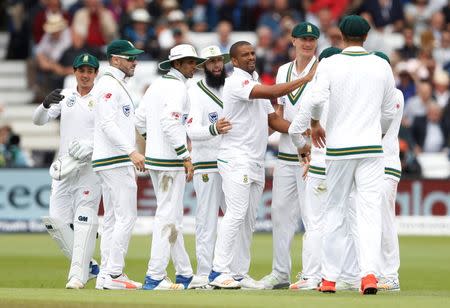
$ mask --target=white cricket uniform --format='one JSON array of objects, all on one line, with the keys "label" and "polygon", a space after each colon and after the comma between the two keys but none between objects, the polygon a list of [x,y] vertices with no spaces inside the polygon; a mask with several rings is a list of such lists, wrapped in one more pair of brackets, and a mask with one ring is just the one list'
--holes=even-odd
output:
[{"label": "white cricket uniform", "polygon": [[348,199],[353,185],[355,185],[356,219],[359,241],[358,245],[359,249],[361,275],[378,274],[381,242],[381,192],[384,167],[381,140],[381,120],[390,124],[396,112],[394,97],[395,84],[391,68],[387,62],[377,56],[368,54],[363,47],[352,46],[343,50],[341,54],[322,60],[318,67],[315,88],[311,96],[312,119],[320,119],[323,104],[329,101],[329,109],[326,127],[327,140],[326,157],[327,188],[328,192],[325,212],[322,254],[322,278],[331,281],[337,281],[342,271],[347,227],[344,221],[349,209]]},{"label": "white cricket uniform", "polygon": [[222,187],[222,180],[217,167],[217,157],[222,136],[219,135],[215,125],[222,116],[223,106],[222,96],[223,88],[217,89],[209,87],[203,78],[190,88],[188,92],[191,104],[190,113],[188,119],[188,127],[187,132],[191,141],[192,149],[192,159],[194,166],[194,176],[193,181],[197,198],[195,236],[196,241],[197,275],[202,276],[207,276],[211,272],[212,266],[214,248],[216,240],[217,232],[218,213],[220,207],[225,213],[225,199]]},{"label": "white cricket uniform", "polygon": [[151,256],[148,264],[147,275],[156,280],[160,280],[167,276],[166,269],[171,256],[176,270],[176,275],[191,277],[193,273],[189,258],[184,246],[184,240],[182,232],[183,204],[183,197],[186,183],[183,163],[183,159],[190,155],[187,149],[187,141],[186,130],[184,126],[188,115],[190,106],[186,83],[187,79],[177,70],[172,68],[168,73],[155,80],[145,93],[136,112],[136,127],[140,133],[146,133],[146,158],[145,162],[146,168],[150,170],[150,174],[157,200],[157,209],[155,215],[155,221],[152,238]]},{"label": "white cricket uniform", "polygon": [[384,154],[385,170],[385,175],[382,193],[382,227],[381,250],[381,276],[390,279],[398,280],[398,272],[400,265],[399,247],[397,231],[395,221],[395,203],[398,183],[401,177],[401,164],[399,156],[399,146],[398,135],[402,119],[404,104],[404,98],[402,92],[397,89],[396,91],[395,102],[398,106],[398,111],[391,125],[388,129],[382,141]]},{"label": "white cricket uniform", "polygon": [[[64,95],[64,99],[58,104],[53,104],[49,109],[45,109],[41,104],[36,110],[33,119],[34,123],[38,125],[42,125],[59,117],[61,118],[60,125],[60,140],[58,157],[68,155],[69,145],[73,140],[81,140],[93,143],[94,121],[94,110],[95,101],[92,90],[89,94],[82,97],[75,89],[63,89],[60,95]],[[74,219],[74,214],[78,206],[85,206],[93,208],[97,213],[101,195],[98,178],[94,173],[91,165],[87,163],[82,165],[75,173],[60,181],[52,180],[52,188],[49,207],[49,215],[59,219],[68,224],[72,224]]]},{"label": "white cricket uniform", "polygon": [[[38,106],[33,117],[33,122],[38,125],[43,125],[51,120],[60,117],[60,143],[58,156],[60,157],[68,155],[69,145],[74,140],[93,143],[94,123],[94,110],[95,100],[92,91],[84,96],[80,96],[77,90],[68,88],[61,91],[65,98],[58,104],[52,105],[49,109],[45,109],[42,105]],[[97,215],[101,194],[101,189],[99,179],[94,173],[90,163],[84,163],[74,172],[67,177],[60,181],[52,180],[52,187],[49,208],[49,216],[62,221],[63,223],[72,225],[78,208],[85,207],[91,209]],[[74,237],[79,237],[84,241],[83,236],[77,233],[75,228]],[[80,274],[79,280],[86,284],[85,279]],[[71,259],[73,253],[66,255]],[[71,264],[71,272],[75,265]],[[68,247],[71,252],[73,247]]]},{"label": "white cricket uniform", "polygon": [[[305,182],[302,177],[302,165],[299,161],[297,150],[288,133],[282,133],[280,138],[279,145],[278,159],[273,174],[273,183],[271,213],[273,228],[273,258],[272,273],[281,280],[289,280],[291,271],[291,258],[290,253],[291,243],[298,225],[304,206],[304,196]],[[284,109],[283,118],[291,123],[304,101],[303,98],[305,93],[312,86],[309,82],[294,91],[284,96],[278,98],[278,104],[283,105]],[[314,55],[302,72],[296,72],[296,61],[289,62],[281,66],[278,71],[276,79],[276,83],[283,83],[298,79],[307,75],[317,59]]]},{"label": "white cricket uniform", "polygon": [[[326,178],[325,149],[316,147],[312,144],[311,153],[311,159],[305,184],[304,196],[300,196],[302,205],[301,213],[302,219],[305,229],[302,248],[302,276],[308,279],[312,279],[320,282],[321,276],[321,247],[323,231],[323,223],[324,211],[327,193]],[[303,101],[298,112],[292,121],[289,130],[289,134],[300,134],[305,132],[310,126],[310,117],[309,98],[314,88],[315,79],[308,84],[309,88],[304,94]],[[323,110],[320,119],[320,124],[325,128],[328,111],[328,103],[324,103]]]},{"label": "white cricket uniform", "polygon": [[103,191],[104,218],[101,242],[101,275],[117,275],[122,274],[131,233],[137,217],[137,195],[136,172],[129,156],[135,149],[134,104],[127,88],[125,74],[115,67],[109,66],[94,87],[96,95],[94,145],[92,163],[94,170],[100,177]]},{"label": "white cricket uniform", "polygon": [[[229,273],[234,272],[240,274],[247,275],[250,264],[250,249],[252,234],[256,221],[257,207],[261,199],[265,180],[264,157],[266,151],[268,134],[268,114],[273,113],[274,109],[268,100],[260,99],[250,99],[249,96],[254,86],[258,84],[258,74],[254,71],[252,75],[238,68],[234,68],[233,74],[226,79],[223,92],[224,109],[223,116],[231,122],[232,128],[227,134],[223,135],[218,156],[218,167],[223,182],[222,186],[225,196],[226,212],[219,227],[213,263],[213,271],[223,273]],[[233,257],[239,253],[239,260]],[[239,246],[239,250],[234,249]]]}]

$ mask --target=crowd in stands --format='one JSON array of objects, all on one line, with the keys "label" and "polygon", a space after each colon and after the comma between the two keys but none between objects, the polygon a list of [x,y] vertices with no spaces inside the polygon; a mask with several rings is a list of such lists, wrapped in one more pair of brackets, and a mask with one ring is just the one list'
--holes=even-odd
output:
[{"label": "crowd in stands", "polygon": [[134,0],[9,0],[9,28],[10,38],[7,59],[28,59],[30,64],[29,82],[35,91],[37,103],[51,89],[61,87],[64,77],[72,73],[72,62],[75,55],[87,51],[105,61],[105,45],[115,38],[128,39],[147,53],[139,60],[152,60],[159,61],[166,58],[170,48],[181,43],[198,44],[190,39],[190,34],[196,32],[217,32],[217,44],[226,52],[231,45],[230,36],[231,31],[249,31],[256,34],[257,69],[263,83],[272,84],[279,66],[294,58],[290,37],[294,25],[305,20],[315,23],[321,30],[318,46],[318,53],[326,47],[333,46],[342,48],[343,44],[338,25],[341,16],[349,14],[359,14],[368,20],[372,27],[365,47],[370,51],[378,50],[388,53],[398,85],[405,97],[405,114],[401,132],[401,147],[405,173],[418,174],[421,168],[414,158],[421,152],[447,152],[450,144],[450,106],[449,102],[450,48],[450,0],[305,0],[301,1],[285,0]]}]

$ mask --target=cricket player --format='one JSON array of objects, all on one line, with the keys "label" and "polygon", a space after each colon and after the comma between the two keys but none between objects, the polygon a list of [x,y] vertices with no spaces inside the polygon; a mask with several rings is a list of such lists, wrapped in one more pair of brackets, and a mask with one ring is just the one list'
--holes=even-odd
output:
[{"label": "cricket player", "polygon": [[326,156],[327,188],[328,192],[325,210],[322,255],[322,278],[320,291],[334,293],[336,289],[335,284],[342,271],[347,226],[344,222],[349,209],[348,198],[353,186],[355,187],[356,222],[358,233],[359,260],[361,271],[361,294],[376,294],[381,242],[381,193],[384,172],[383,151],[381,141],[382,130],[381,120],[389,127],[397,111],[394,98],[395,92],[395,84],[391,68],[387,62],[369,53],[362,47],[370,27],[366,20],[355,14],[343,18],[339,26],[343,36],[345,47],[341,54],[322,60],[319,66],[314,90],[311,96],[311,134],[313,143],[322,148],[325,143],[325,131],[319,123],[324,103],[329,102],[329,108],[326,127]]},{"label": "cricket player", "polygon": [[[323,217],[327,191],[326,180],[325,149],[316,147],[312,145],[310,158],[311,160],[305,165],[307,174],[305,182],[304,203],[301,214],[305,230],[303,238],[302,267],[302,271],[298,276],[299,280],[289,286],[290,289],[297,290],[316,290],[321,280],[321,246],[323,230]],[[308,141],[302,134],[306,133],[309,128],[311,115],[310,116],[308,105],[308,97],[314,88],[314,80],[307,85],[311,88],[306,91],[303,102],[298,112],[292,122],[289,129],[289,134],[292,139],[293,144],[300,150],[307,146],[303,154],[299,153],[304,156],[310,150]],[[319,56],[319,61],[332,56],[341,52],[340,48],[330,47],[323,50]],[[320,120],[321,125],[325,127],[328,113],[328,103],[325,102]]]},{"label": "cricket player", "polygon": [[104,223],[101,241],[101,268],[96,285],[96,289],[133,290],[141,288],[142,284],[129,279],[124,272],[125,259],[132,230],[137,217],[137,190],[135,166],[138,171],[144,171],[144,165],[145,157],[137,151],[135,145],[134,104],[127,86],[127,80],[134,75],[138,55],[144,51],[135,48],[131,42],[124,40],[115,40],[107,46],[107,56],[109,65],[98,81],[94,89],[96,94],[94,145],[92,163],[94,170],[100,178],[102,187],[104,210]]},{"label": "cricket player", "polygon": [[[300,213],[304,213],[304,191],[305,183],[302,177],[302,169],[298,158],[297,151],[288,134],[281,134],[279,145],[278,160],[274,169],[271,214],[273,226],[273,255],[272,272],[261,280],[264,284],[266,289],[273,289],[288,288],[290,284],[291,263],[290,250],[292,240],[297,229],[300,218]],[[294,27],[291,34],[292,38],[292,43],[295,48],[296,56],[295,60],[281,66],[278,70],[276,83],[283,83],[306,76],[317,61],[315,54],[317,47],[317,41],[320,35],[318,27],[308,22],[302,22]],[[311,87],[310,83],[306,83],[301,87],[288,94],[278,98],[277,114],[291,123],[303,102],[304,92]],[[308,255],[312,254],[311,250],[314,246],[316,240],[306,232],[303,241],[303,264],[309,261]],[[302,276],[302,288],[317,288],[318,281],[313,280],[306,276]],[[310,223],[304,219],[304,223]]]},{"label": "cricket player", "polygon": [[197,199],[195,235],[197,264],[197,277],[205,287],[209,284],[208,276],[212,268],[213,255],[217,232],[218,213],[220,208],[225,212],[225,199],[222,187],[222,180],[217,167],[217,157],[222,135],[227,133],[231,128],[231,123],[222,117],[223,105],[223,87],[226,75],[224,65],[230,61],[229,54],[221,52],[218,46],[212,45],[201,50],[200,56],[208,60],[201,65],[206,76],[190,88],[188,93],[191,104],[187,132],[192,144],[192,157],[194,168],[194,174],[193,181]]},{"label": "cricket player", "polygon": [[[151,254],[143,288],[147,290],[178,290],[201,287],[193,273],[189,257],[185,249],[182,231],[183,205],[184,190],[186,182],[192,180],[194,169],[191,159],[191,155],[187,148],[187,138],[185,126],[190,107],[186,83],[188,79],[192,78],[197,66],[207,60],[197,56],[196,50],[190,44],[181,44],[171,48],[168,60],[159,63],[159,68],[169,72],[153,82],[144,95],[136,113],[136,127],[141,134],[147,133],[145,165],[149,170],[157,201],[157,207],[152,238]],[[172,283],[167,276],[166,270],[171,256],[176,270],[176,283]]]},{"label": "cricket player", "polygon": [[[216,243],[213,264],[213,269],[209,275],[210,285],[220,288],[240,288],[263,289],[264,285],[248,276],[248,272],[250,264],[250,249],[252,233],[254,229],[258,205],[262,195],[265,180],[264,157],[266,150],[268,134],[268,126],[276,130],[284,133],[288,132],[289,123],[275,113],[269,99],[285,95],[293,91],[311,80],[315,70],[313,69],[304,77],[289,82],[271,86],[261,85],[258,81],[258,75],[255,71],[255,48],[249,43],[242,40],[232,45],[230,54],[234,70],[233,74],[226,79],[223,92],[223,98],[224,104],[223,117],[231,122],[232,128],[227,134],[223,134],[218,156],[218,166],[222,181],[222,187],[225,195],[226,211],[220,226]],[[237,281],[233,279],[231,266],[235,255],[238,250],[240,255],[238,259],[240,263],[237,272],[243,276],[241,280]],[[243,251],[234,249],[241,246]]]},{"label": "cricket player", "polygon": [[91,259],[95,248],[95,242],[98,225],[97,213],[101,195],[99,181],[92,169],[90,162],[93,149],[94,111],[95,99],[92,91],[99,66],[97,58],[85,52],[75,58],[73,64],[74,73],[77,83],[76,88],[71,89],[55,90],[46,97],[42,104],[37,107],[33,116],[33,122],[37,125],[43,125],[50,121],[60,117],[60,143],[58,157],[64,162],[71,161],[75,164],[73,169],[61,180],[52,180],[52,188],[49,207],[49,217],[43,217],[43,221],[49,233],[64,253],[71,261],[70,271],[66,288],[71,289],[79,289],[84,287],[89,279],[95,278],[98,273],[98,264]]}]

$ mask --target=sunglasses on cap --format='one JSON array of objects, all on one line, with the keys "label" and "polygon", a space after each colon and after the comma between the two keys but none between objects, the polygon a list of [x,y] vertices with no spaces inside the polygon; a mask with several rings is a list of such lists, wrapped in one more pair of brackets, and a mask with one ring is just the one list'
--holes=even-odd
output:
[{"label": "sunglasses on cap", "polygon": [[137,56],[131,56],[121,55],[111,54],[111,56],[113,56],[127,60],[129,62],[135,62],[133,61],[137,60]]}]

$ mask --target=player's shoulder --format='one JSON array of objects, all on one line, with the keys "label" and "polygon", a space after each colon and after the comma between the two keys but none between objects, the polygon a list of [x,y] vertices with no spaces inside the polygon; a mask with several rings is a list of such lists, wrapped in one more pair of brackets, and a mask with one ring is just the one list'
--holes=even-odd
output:
[{"label": "player's shoulder", "polygon": [[293,61],[289,61],[291,62],[288,62],[282,65],[278,68],[278,73],[276,74],[280,74],[282,73],[286,74],[289,69],[291,66],[292,64],[293,66]]}]

